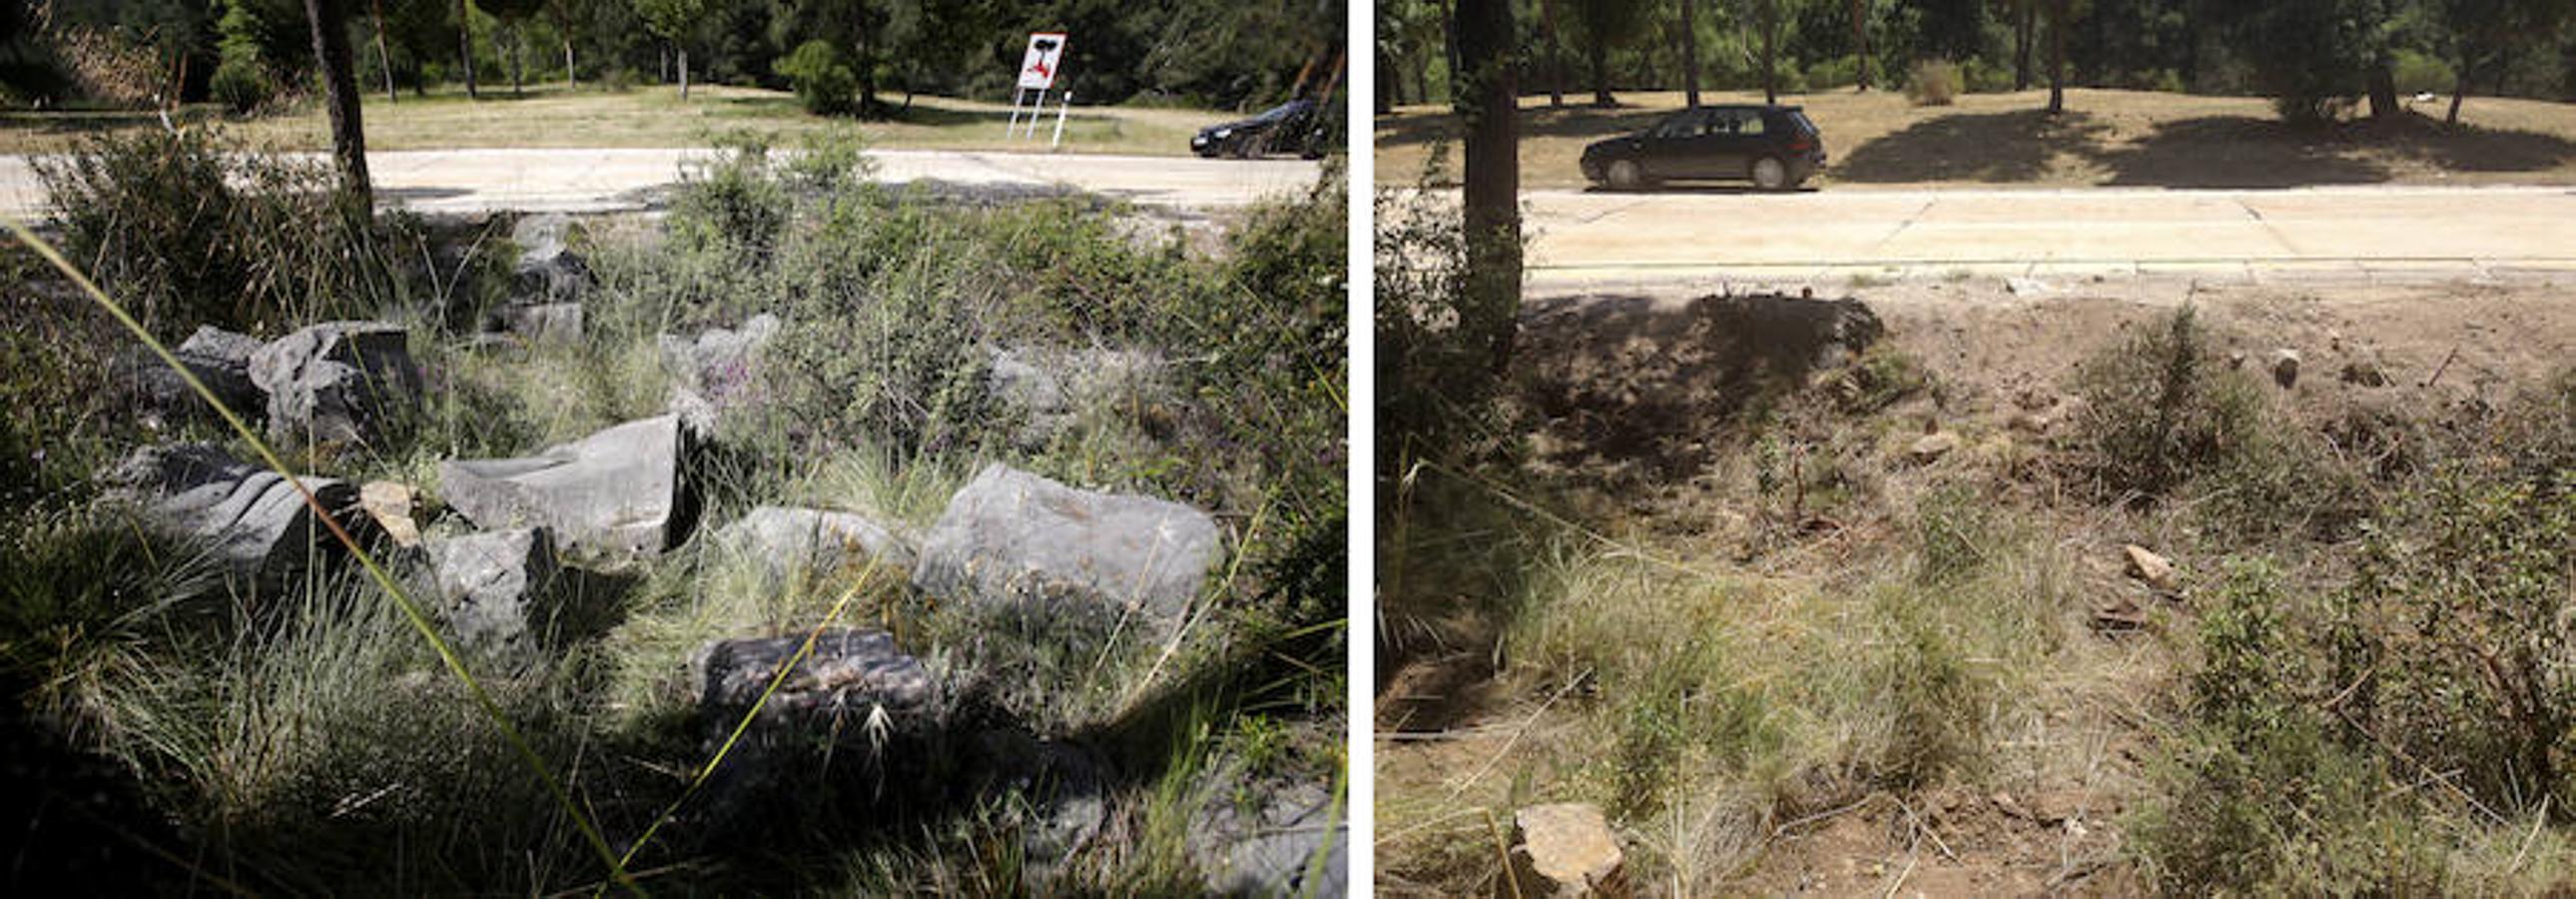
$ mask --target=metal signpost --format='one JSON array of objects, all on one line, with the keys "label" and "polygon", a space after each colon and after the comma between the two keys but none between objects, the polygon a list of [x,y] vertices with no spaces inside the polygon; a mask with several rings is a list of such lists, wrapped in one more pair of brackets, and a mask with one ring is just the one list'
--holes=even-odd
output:
[{"label": "metal signpost", "polygon": [[[1031,33],[1018,73],[1011,117],[1006,129],[1006,138],[1017,135],[1023,119],[1023,105],[1027,104],[1027,135],[1033,139],[1041,122],[1047,93],[1056,81],[1067,34],[1059,32]],[[1035,92],[1034,104],[1028,102],[1031,90]],[[1062,103],[1068,104],[1071,92],[1067,91]],[[1064,113],[1060,111],[1058,133],[1060,141],[1061,121]]]}]

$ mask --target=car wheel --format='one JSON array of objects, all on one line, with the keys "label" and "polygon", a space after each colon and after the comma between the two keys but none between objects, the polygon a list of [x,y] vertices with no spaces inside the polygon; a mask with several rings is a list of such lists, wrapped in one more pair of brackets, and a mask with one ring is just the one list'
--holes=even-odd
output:
[{"label": "car wheel", "polygon": [[1644,186],[1645,182],[1641,167],[1633,160],[1618,160],[1611,163],[1608,170],[1608,185],[1616,190],[1635,190]]},{"label": "car wheel", "polygon": [[1752,180],[1757,188],[1766,191],[1778,191],[1785,190],[1792,186],[1789,178],[1786,163],[1775,157],[1765,157],[1755,162],[1751,171]]}]

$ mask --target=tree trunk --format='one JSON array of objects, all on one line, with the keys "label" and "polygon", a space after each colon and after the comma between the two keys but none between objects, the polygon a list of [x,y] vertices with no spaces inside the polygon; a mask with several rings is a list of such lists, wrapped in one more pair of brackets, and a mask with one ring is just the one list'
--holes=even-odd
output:
[{"label": "tree trunk", "polygon": [[1556,26],[1556,17],[1553,0],[1540,0],[1540,27],[1543,43],[1547,54],[1548,86],[1551,108],[1561,108],[1564,104],[1564,64],[1561,43]]},{"label": "tree trunk", "polygon": [[460,32],[460,54],[463,66],[463,75],[467,91],[470,99],[479,99],[472,42],[469,0],[456,0],[455,8]]},{"label": "tree trunk", "polygon": [[2028,90],[2031,86],[2038,0],[2020,0],[2016,12],[2015,31],[2015,91]]},{"label": "tree trunk", "polygon": [[1518,175],[1515,69],[1510,58],[1514,40],[1510,0],[1458,0],[1458,40],[1460,56],[1472,62],[1471,90],[1454,104],[1465,126],[1463,224],[1468,256],[1468,306],[1476,331],[1469,331],[1471,339],[1480,337],[1488,350],[1490,369],[1499,375],[1510,365],[1520,301],[1522,262],[1517,201]]},{"label": "tree trunk", "polygon": [[315,57],[324,75],[329,123],[332,131],[334,160],[342,176],[343,188],[362,203],[361,209],[372,209],[371,185],[366,162],[359,96],[342,0],[304,0],[311,27]]},{"label": "tree trunk", "polygon": [[2384,52],[2373,62],[2367,75],[2370,116],[2373,120],[2383,122],[2392,121],[2400,110],[2398,104],[2392,70],[2392,62]]},{"label": "tree trunk", "polygon": [[[1443,46],[1448,66],[1448,84],[1450,101],[1454,104],[1466,96],[1466,91],[1462,89],[1463,79],[1455,6],[1445,0],[1440,4],[1443,35]],[[1424,94],[1427,102],[1428,96],[1426,82]],[[1424,78],[1427,83],[1427,71]]]},{"label": "tree trunk", "polygon": [[391,58],[387,50],[387,46],[381,0],[371,0],[371,10],[375,33],[374,41],[379,57],[384,78],[384,84],[389,103],[397,101],[398,95]]},{"label": "tree trunk", "polygon": [[1872,56],[1868,41],[1866,0],[1850,0],[1849,7],[1856,48],[1857,74],[1857,91],[1865,93],[1872,88]]},{"label": "tree trunk", "polygon": [[1609,84],[1607,58],[1607,41],[1598,36],[1591,36],[1587,52],[1594,95],[1593,105],[1602,108],[1615,107],[1616,101]]},{"label": "tree trunk", "polygon": [[686,101],[689,97],[689,73],[687,52],[684,45],[677,48],[676,54],[677,58],[679,95],[681,100]]},{"label": "tree trunk", "polygon": [[1396,70],[1387,64],[1389,60],[1383,51],[1375,52],[1376,70],[1387,75],[1376,82],[1373,103],[1373,113],[1377,115],[1391,114],[1395,106],[1399,81],[1394,75]]},{"label": "tree trunk", "polygon": [[574,45],[567,35],[563,45],[566,69],[568,89],[578,90],[577,70],[575,66]]},{"label": "tree trunk", "polygon": [[2051,59],[2049,115],[2062,114],[2065,110],[2064,94],[2065,88],[2066,44],[2070,15],[2070,0],[2047,0],[2051,5]]},{"label": "tree trunk", "polygon": [[1701,102],[1694,9],[1698,4],[1698,0],[1680,0],[1682,37],[1681,50],[1687,108],[1697,109]]},{"label": "tree trunk", "polygon": [[519,32],[516,23],[504,26],[509,38],[508,47],[503,47],[499,34],[495,35],[496,56],[502,56],[507,62],[511,70],[512,92],[515,97],[523,94],[523,80],[524,60]]},{"label": "tree trunk", "polygon": [[1762,80],[1767,104],[1777,105],[1778,101],[1776,62],[1776,42],[1779,28],[1777,0],[1757,0],[1757,26],[1760,30],[1760,62],[1762,69]]}]

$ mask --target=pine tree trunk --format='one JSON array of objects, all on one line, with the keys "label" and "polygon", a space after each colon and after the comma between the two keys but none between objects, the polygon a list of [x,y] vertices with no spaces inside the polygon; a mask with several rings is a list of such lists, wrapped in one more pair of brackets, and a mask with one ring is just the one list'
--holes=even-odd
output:
[{"label": "pine tree trunk", "polygon": [[1698,0],[1680,0],[1681,5],[1682,51],[1682,62],[1687,108],[1697,109],[1701,104],[1694,7],[1698,5]]},{"label": "pine tree trunk", "polygon": [[1776,62],[1776,42],[1779,28],[1777,0],[1757,0],[1757,26],[1760,30],[1762,79],[1767,104],[1776,105],[1778,101]]},{"label": "pine tree trunk", "polygon": [[456,0],[455,6],[460,34],[460,54],[463,66],[463,74],[466,88],[470,99],[479,99],[476,77],[472,38],[469,0]]},{"label": "pine tree trunk", "polygon": [[1866,0],[1850,0],[1849,7],[1857,52],[1857,91],[1865,93],[1872,88],[1872,55],[1869,45],[1866,17]]},{"label": "pine tree trunk", "polygon": [[333,157],[342,177],[343,189],[357,197],[363,208],[371,208],[371,185],[366,162],[359,96],[342,0],[304,0],[312,32],[315,59],[323,71],[329,122],[333,139]]},{"label": "pine tree trunk", "polygon": [[1564,104],[1564,80],[1565,70],[1561,43],[1556,27],[1556,18],[1553,0],[1541,0],[1540,11],[1540,26],[1547,57],[1550,104],[1551,108],[1561,108]]},{"label": "pine tree trunk", "polygon": [[2035,24],[2038,0],[2021,0],[2016,11],[2015,32],[2015,77],[2016,91],[2028,90],[2032,81],[2033,45],[2035,41]]},{"label": "pine tree trunk", "polygon": [[1589,65],[1594,94],[1593,106],[1604,108],[1614,107],[1616,103],[1608,79],[1607,52],[1606,41],[1594,35],[1588,48]]},{"label": "pine tree trunk", "polygon": [[2400,110],[2397,101],[2391,61],[2383,52],[2372,64],[2367,76],[2370,117],[2375,121],[2387,122],[2393,120]]},{"label": "pine tree trunk", "polygon": [[517,25],[509,25],[505,28],[509,37],[509,46],[503,48],[499,34],[495,35],[496,55],[505,57],[511,71],[512,91],[514,96],[523,95],[523,80],[524,60]]},{"label": "pine tree trunk", "polygon": [[677,58],[680,100],[686,101],[689,97],[689,75],[688,56],[684,45],[677,49]]},{"label": "pine tree trunk", "polygon": [[566,37],[563,45],[567,79],[568,89],[578,90],[577,70],[575,66],[574,46],[570,38]]},{"label": "pine tree trunk", "polygon": [[398,101],[397,87],[391,58],[387,50],[387,46],[381,0],[371,0],[371,10],[375,33],[374,41],[379,57],[384,78],[384,84],[389,103]]},{"label": "pine tree trunk", "polygon": [[2070,15],[2070,0],[2047,0],[2051,5],[2051,61],[2049,115],[2062,114],[2065,110],[2064,98],[2066,59],[2066,41]]},{"label": "pine tree trunk", "polygon": [[1481,337],[1489,354],[1488,365],[1499,375],[1510,363],[1520,303],[1522,264],[1518,210],[1517,99],[1511,53],[1514,42],[1510,0],[1459,0],[1457,37],[1461,56],[1473,66],[1468,93],[1454,104],[1465,127],[1463,225],[1468,257],[1471,339]]}]

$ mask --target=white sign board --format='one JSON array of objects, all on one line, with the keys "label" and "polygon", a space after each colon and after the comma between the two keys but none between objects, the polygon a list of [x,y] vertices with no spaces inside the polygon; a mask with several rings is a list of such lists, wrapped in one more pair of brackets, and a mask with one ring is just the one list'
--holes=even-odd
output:
[{"label": "white sign board", "polygon": [[1031,33],[1018,76],[1018,88],[1044,90],[1049,89],[1056,77],[1066,38],[1066,33],[1041,33]]}]

